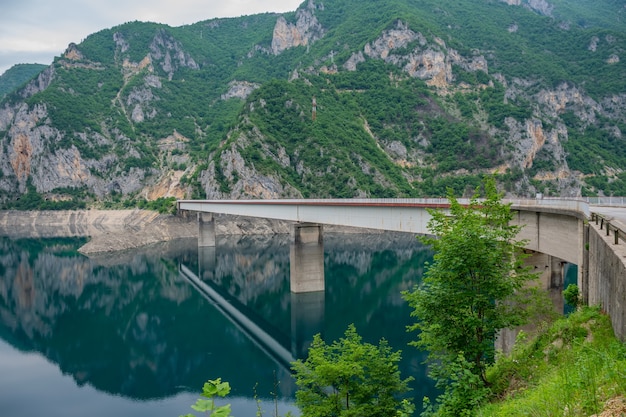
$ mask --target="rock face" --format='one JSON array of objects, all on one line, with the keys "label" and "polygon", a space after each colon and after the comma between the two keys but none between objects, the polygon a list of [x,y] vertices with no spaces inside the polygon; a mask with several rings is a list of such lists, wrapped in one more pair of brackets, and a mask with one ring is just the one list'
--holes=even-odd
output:
[{"label": "rock face", "polygon": [[316,6],[312,0],[309,0],[306,8],[300,9],[296,12],[296,24],[288,23],[284,17],[279,17],[274,28],[271,46],[272,54],[277,55],[287,49],[299,46],[307,46],[324,36],[324,31],[321,25],[318,21],[314,13]]},{"label": "rock face", "polygon": [[519,6],[523,5],[528,8],[536,12],[545,16],[552,16],[552,12],[555,6],[545,0],[500,0],[503,2],[513,6]]},{"label": "rock face", "polygon": [[[243,135],[230,148],[223,151],[219,160],[220,168],[225,180],[235,184],[226,191],[218,181],[219,177],[216,173],[216,167],[214,161],[209,165],[209,169],[205,171],[201,180],[205,185],[205,192],[208,199],[222,199],[226,198],[243,199],[265,199],[288,198],[302,198],[302,194],[288,184],[283,184],[280,178],[262,174],[252,167],[246,164],[238,149],[249,146],[249,139]],[[258,138],[261,134],[257,131],[250,133]]]},{"label": "rock face", "polygon": [[[482,56],[467,58],[460,55],[456,50],[448,48],[443,40],[435,37],[429,42],[424,35],[409,29],[408,25],[399,19],[393,29],[383,32],[379,38],[372,42],[366,44],[363,50],[353,54],[344,64],[344,68],[355,72],[357,64],[364,61],[366,56],[371,58],[384,60],[385,62],[400,66],[408,75],[424,80],[430,85],[442,88],[453,82],[452,65],[458,65],[467,71],[475,72],[479,70],[488,73],[488,65],[486,59]],[[409,45],[415,45],[409,53],[395,53],[396,50],[404,51]]]},{"label": "rock face", "polygon": [[536,11],[541,14],[547,16],[551,16],[552,14],[552,10],[554,9],[554,5],[553,5],[549,3],[545,0],[528,0],[528,4],[531,9]]},{"label": "rock face", "polygon": [[255,83],[251,83],[246,81],[233,81],[229,83],[229,89],[226,93],[221,95],[222,100],[227,100],[231,98],[238,98],[244,100],[256,89],[260,87],[260,85]]},{"label": "rock face", "polygon": [[[385,14],[371,16],[376,8],[357,10],[359,6],[307,0],[295,13],[228,20],[218,19],[179,28],[157,25],[129,24],[99,32],[82,44],[71,44],[55,63],[1,104],[0,113],[0,206],[19,207],[21,197],[33,190],[45,201],[66,203],[78,193],[80,202],[94,203],[166,197],[263,198],[406,195],[439,191],[435,186],[421,186],[444,164],[437,153],[445,147],[433,140],[441,120],[456,127],[449,136],[475,150],[493,148],[462,168],[451,166],[434,174],[451,177],[512,172],[525,188],[513,185],[514,192],[534,196],[533,179],[570,177],[568,185],[558,181],[555,191],[570,195],[589,187],[585,175],[612,170],[606,184],[623,176],[620,161],[601,161],[588,171],[570,155],[585,144],[571,144],[594,128],[607,138],[605,143],[621,143],[626,110],[626,92],[611,90],[610,97],[588,92],[593,81],[563,81],[546,80],[552,75],[524,73],[524,68],[510,69],[497,47],[490,48],[491,37],[470,42],[459,42],[463,24],[447,16],[456,26],[423,28],[408,10],[385,9]],[[623,74],[623,39],[611,31],[577,33],[577,23],[570,30],[554,22],[555,30],[576,32],[576,43],[588,67],[610,68],[609,74]],[[487,36],[502,36],[529,41],[526,20],[506,20],[490,26],[498,28]],[[550,0],[500,0],[512,7],[524,7],[547,16],[560,15]],[[349,33],[343,40],[337,34],[355,28],[354,16],[377,22],[374,29]],[[342,108],[341,117],[329,118],[329,107]],[[348,133],[356,140],[338,143],[338,133]],[[524,10],[507,10],[524,13],[528,21],[540,18]],[[395,99],[394,89],[412,92]],[[564,62],[558,62],[563,74],[569,73]],[[370,87],[385,89],[379,97]],[[443,8],[423,13],[448,13]],[[81,114],[83,104],[94,109]],[[260,33],[242,33],[250,27]]]},{"label": "rock face", "polygon": [[154,38],[150,46],[150,52],[152,60],[156,62],[160,62],[162,69],[168,74],[168,78],[171,80],[175,71],[179,68],[184,67],[192,69],[199,69],[198,65],[188,53],[183,48],[181,44],[164,30],[160,30]]}]

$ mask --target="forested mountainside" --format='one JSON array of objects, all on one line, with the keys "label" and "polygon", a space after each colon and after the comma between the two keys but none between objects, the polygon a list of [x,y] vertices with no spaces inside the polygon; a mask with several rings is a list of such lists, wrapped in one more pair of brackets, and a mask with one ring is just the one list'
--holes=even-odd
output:
[{"label": "forested mountainside", "polygon": [[0,203],[3,208],[65,208],[91,206],[130,206],[164,198],[399,197],[442,196],[450,186],[460,195],[476,187],[485,174],[496,174],[500,187],[511,195],[626,195],[626,6],[618,0],[307,0],[294,12],[208,20],[180,27],[134,21],[92,34],[79,44],[70,44],[66,51],[26,86],[12,91],[0,104]]},{"label": "forested mountainside", "polygon": [[17,64],[2,74],[0,74],[0,101],[10,92],[20,87],[44,70],[48,66],[40,64]]}]

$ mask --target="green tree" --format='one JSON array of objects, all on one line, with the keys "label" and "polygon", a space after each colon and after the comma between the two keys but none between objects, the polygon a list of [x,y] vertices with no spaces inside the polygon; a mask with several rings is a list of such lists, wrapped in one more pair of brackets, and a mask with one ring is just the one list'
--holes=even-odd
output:
[{"label": "green tree", "polygon": [[[521,227],[510,224],[512,217],[509,205],[502,202],[493,178],[485,180],[486,198],[480,199],[477,191],[467,205],[461,204],[449,191],[450,211],[432,210],[428,228],[436,237],[424,238],[435,250],[434,262],[429,266],[422,283],[403,295],[413,309],[412,314],[418,321],[409,328],[420,333],[414,344],[429,351],[430,373],[444,393],[438,398],[438,415],[471,416],[471,411],[488,393],[488,383],[485,373],[487,365],[492,363],[495,355],[494,342],[499,330],[522,325],[527,319],[526,305],[530,292],[524,290],[526,283],[536,277],[523,263],[522,241],[515,240]],[[434,410],[427,407],[425,415]]]},{"label": "green tree", "polygon": [[354,326],[350,324],[344,337],[328,346],[321,338],[319,334],[315,336],[306,361],[298,360],[292,364],[297,384],[296,403],[306,417],[391,416],[411,415],[414,409],[412,403],[406,399],[402,400],[400,396],[409,390],[408,383],[413,378],[401,379],[398,364],[401,358],[401,351],[393,352],[386,340],[382,339],[378,346],[362,342]]}]

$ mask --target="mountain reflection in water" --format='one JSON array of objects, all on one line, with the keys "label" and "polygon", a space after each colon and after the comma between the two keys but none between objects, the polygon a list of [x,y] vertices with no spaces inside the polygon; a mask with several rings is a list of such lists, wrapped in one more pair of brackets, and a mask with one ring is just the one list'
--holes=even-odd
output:
[{"label": "mountain reflection in water", "polygon": [[[219,237],[216,249],[198,249],[196,240],[185,240],[127,252],[89,258],[75,252],[85,240],[64,238],[30,239],[0,238],[0,337],[5,343],[0,343],[0,409],[16,417],[24,415],[72,415],[70,409],[88,410],[89,415],[109,415],[112,408],[124,415],[178,415],[187,413],[206,379],[220,377],[234,388],[229,398],[236,416],[256,414],[256,397],[273,410],[273,396],[278,401],[281,414],[292,409],[295,385],[288,369],[272,359],[191,285],[179,272],[181,265],[190,268],[296,357],[303,357],[313,334],[319,332],[328,343],[341,337],[351,322],[366,342],[376,343],[384,336],[393,348],[403,350],[402,374],[415,376],[414,393],[418,403],[433,387],[422,364],[425,355],[406,345],[413,335],[405,333],[410,311],[399,292],[411,288],[421,277],[425,262],[432,256],[412,235],[384,233],[371,235],[333,234],[324,235],[326,289],[313,313],[298,309],[305,296],[289,293],[289,236]],[[32,400],[35,381],[44,382],[49,394],[46,402]],[[64,376],[50,370],[58,368]]]}]

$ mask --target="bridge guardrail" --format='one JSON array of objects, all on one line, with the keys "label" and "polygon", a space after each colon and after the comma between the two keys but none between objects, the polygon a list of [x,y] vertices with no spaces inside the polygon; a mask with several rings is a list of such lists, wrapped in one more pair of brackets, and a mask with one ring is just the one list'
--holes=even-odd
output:
[{"label": "bridge guardrail", "polygon": [[624,242],[626,242],[626,228],[619,221],[613,222],[607,219],[603,215],[596,213],[591,213],[591,221],[600,226],[600,230],[606,230],[606,236],[610,236],[611,231],[613,231],[614,237],[614,244],[618,246],[620,239]]},{"label": "bridge guardrail", "polygon": [[587,202],[592,205],[605,206],[611,206],[626,207],[626,197],[583,197]]}]

